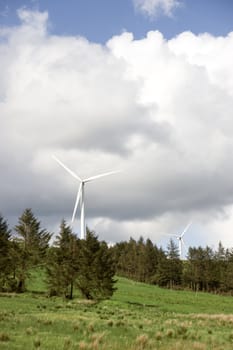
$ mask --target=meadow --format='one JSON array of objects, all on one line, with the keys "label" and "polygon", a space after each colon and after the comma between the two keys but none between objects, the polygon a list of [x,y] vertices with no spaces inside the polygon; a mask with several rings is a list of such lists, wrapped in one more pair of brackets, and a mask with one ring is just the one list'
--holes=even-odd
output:
[{"label": "meadow", "polygon": [[81,349],[111,349],[115,350],[122,349],[126,350],[157,349],[166,350],[177,349],[189,349],[202,350],[209,349],[224,350],[233,349],[233,299],[229,296],[222,296],[204,293],[168,290],[118,277],[117,290],[111,299],[98,302],[84,300],[78,295],[71,301],[56,297],[48,298],[46,294],[46,286],[43,280],[43,271],[36,271],[32,276],[28,284],[28,292],[21,294],[0,294],[0,349],[14,350],[19,349],[44,349],[64,350]]}]

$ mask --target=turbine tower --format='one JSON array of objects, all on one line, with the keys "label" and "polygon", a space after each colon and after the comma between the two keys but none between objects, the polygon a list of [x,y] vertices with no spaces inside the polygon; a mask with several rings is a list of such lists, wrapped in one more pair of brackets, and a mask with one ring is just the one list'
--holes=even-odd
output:
[{"label": "turbine tower", "polygon": [[181,260],[183,256],[183,248],[184,246],[187,250],[187,248],[183,239],[183,237],[185,233],[191,225],[192,223],[191,221],[185,228],[181,234],[180,235],[174,234],[168,234],[173,236],[178,240],[179,250],[179,254]]},{"label": "turbine tower", "polygon": [[75,173],[64,164],[56,157],[53,154],[53,159],[60,165],[71,175],[77,180],[81,183],[80,184],[78,190],[74,208],[72,217],[71,222],[71,226],[73,226],[77,209],[79,204],[80,204],[81,213],[80,215],[80,219],[81,233],[80,235],[81,239],[85,239],[86,237],[85,215],[85,203],[84,188],[86,183],[97,179],[106,176],[120,172],[118,171],[114,171],[105,173],[91,177],[84,179],[82,179]]}]

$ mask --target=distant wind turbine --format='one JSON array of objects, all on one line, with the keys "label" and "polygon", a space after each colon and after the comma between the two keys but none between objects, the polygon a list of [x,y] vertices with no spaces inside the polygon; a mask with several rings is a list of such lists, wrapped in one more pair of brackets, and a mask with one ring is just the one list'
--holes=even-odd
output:
[{"label": "distant wind turbine", "polygon": [[179,248],[179,254],[181,260],[183,256],[183,247],[185,247],[187,251],[187,248],[183,239],[183,237],[185,233],[189,228],[191,226],[192,222],[190,222],[185,228],[181,234],[180,235],[174,234],[168,234],[172,236],[173,236],[178,240]]},{"label": "distant wind turbine", "polygon": [[72,217],[71,222],[72,227],[75,219],[75,218],[78,205],[80,202],[81,213],[80,217],[81,235],[80,234],[81,239],[85,239],[86,237],[85,216],[85,206],[84,193],[84,189],[85,183],[90,182],[99,178],[120,172],[121,171],[114,171],[105,173],[91,177],[85,179],[81,179],[78,175],[71,170],[56,157],[53,154],[53,159],[60,165],[71,175],[77,180],[81,183],[80,184],[78,190],[74,208]]}]

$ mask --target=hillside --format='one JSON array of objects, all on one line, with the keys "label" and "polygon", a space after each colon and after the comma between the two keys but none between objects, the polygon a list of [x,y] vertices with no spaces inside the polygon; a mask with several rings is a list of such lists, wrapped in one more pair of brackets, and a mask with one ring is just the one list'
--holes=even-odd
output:
[{"label": "hillside", "polygon": [[135,282],[122,278],[118,278],[117,287],[118,289],[111,299],[98,303],[88,302],[77,297],[72,301],[67,301],[60,298],[48,298],[43,293],[45,285],[41,283],[43,274],[35,273],[28,286],[29,292],[19,295],[0,295],[0,349],[26,349],[110,349],[195,349],[199,350],[206,349],[232,349],[233,343],[233,307],[232,298],[228,297],[209,294],[167,290],[153,286]]}]

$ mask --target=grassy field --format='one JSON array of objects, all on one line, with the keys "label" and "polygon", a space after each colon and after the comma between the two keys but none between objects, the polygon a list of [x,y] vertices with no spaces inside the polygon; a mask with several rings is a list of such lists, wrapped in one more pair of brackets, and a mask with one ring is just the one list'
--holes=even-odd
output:
[{"label": "grassy field", "polygon": [[0,349],[42,349],[60,349],[116,349],[126,350],[155,349],[183,349],[187,350],[191,349],[202,350],[206,349],[227,350],[233,349],[233,297],[228,297],[199,293],[166,290],[140,283],[133,282],[127,279],[119,278],[117,285],[118,289],[111,300],[103,301],[99,303],[90,302],[77,298],[71,301],[66,301],[59,298],[47,298],[44,293],[46,285],[42,283],[43,271],[33,275],[28,286],[29,292],[21,295],[15,295],[9,294],[0,296]]}]

